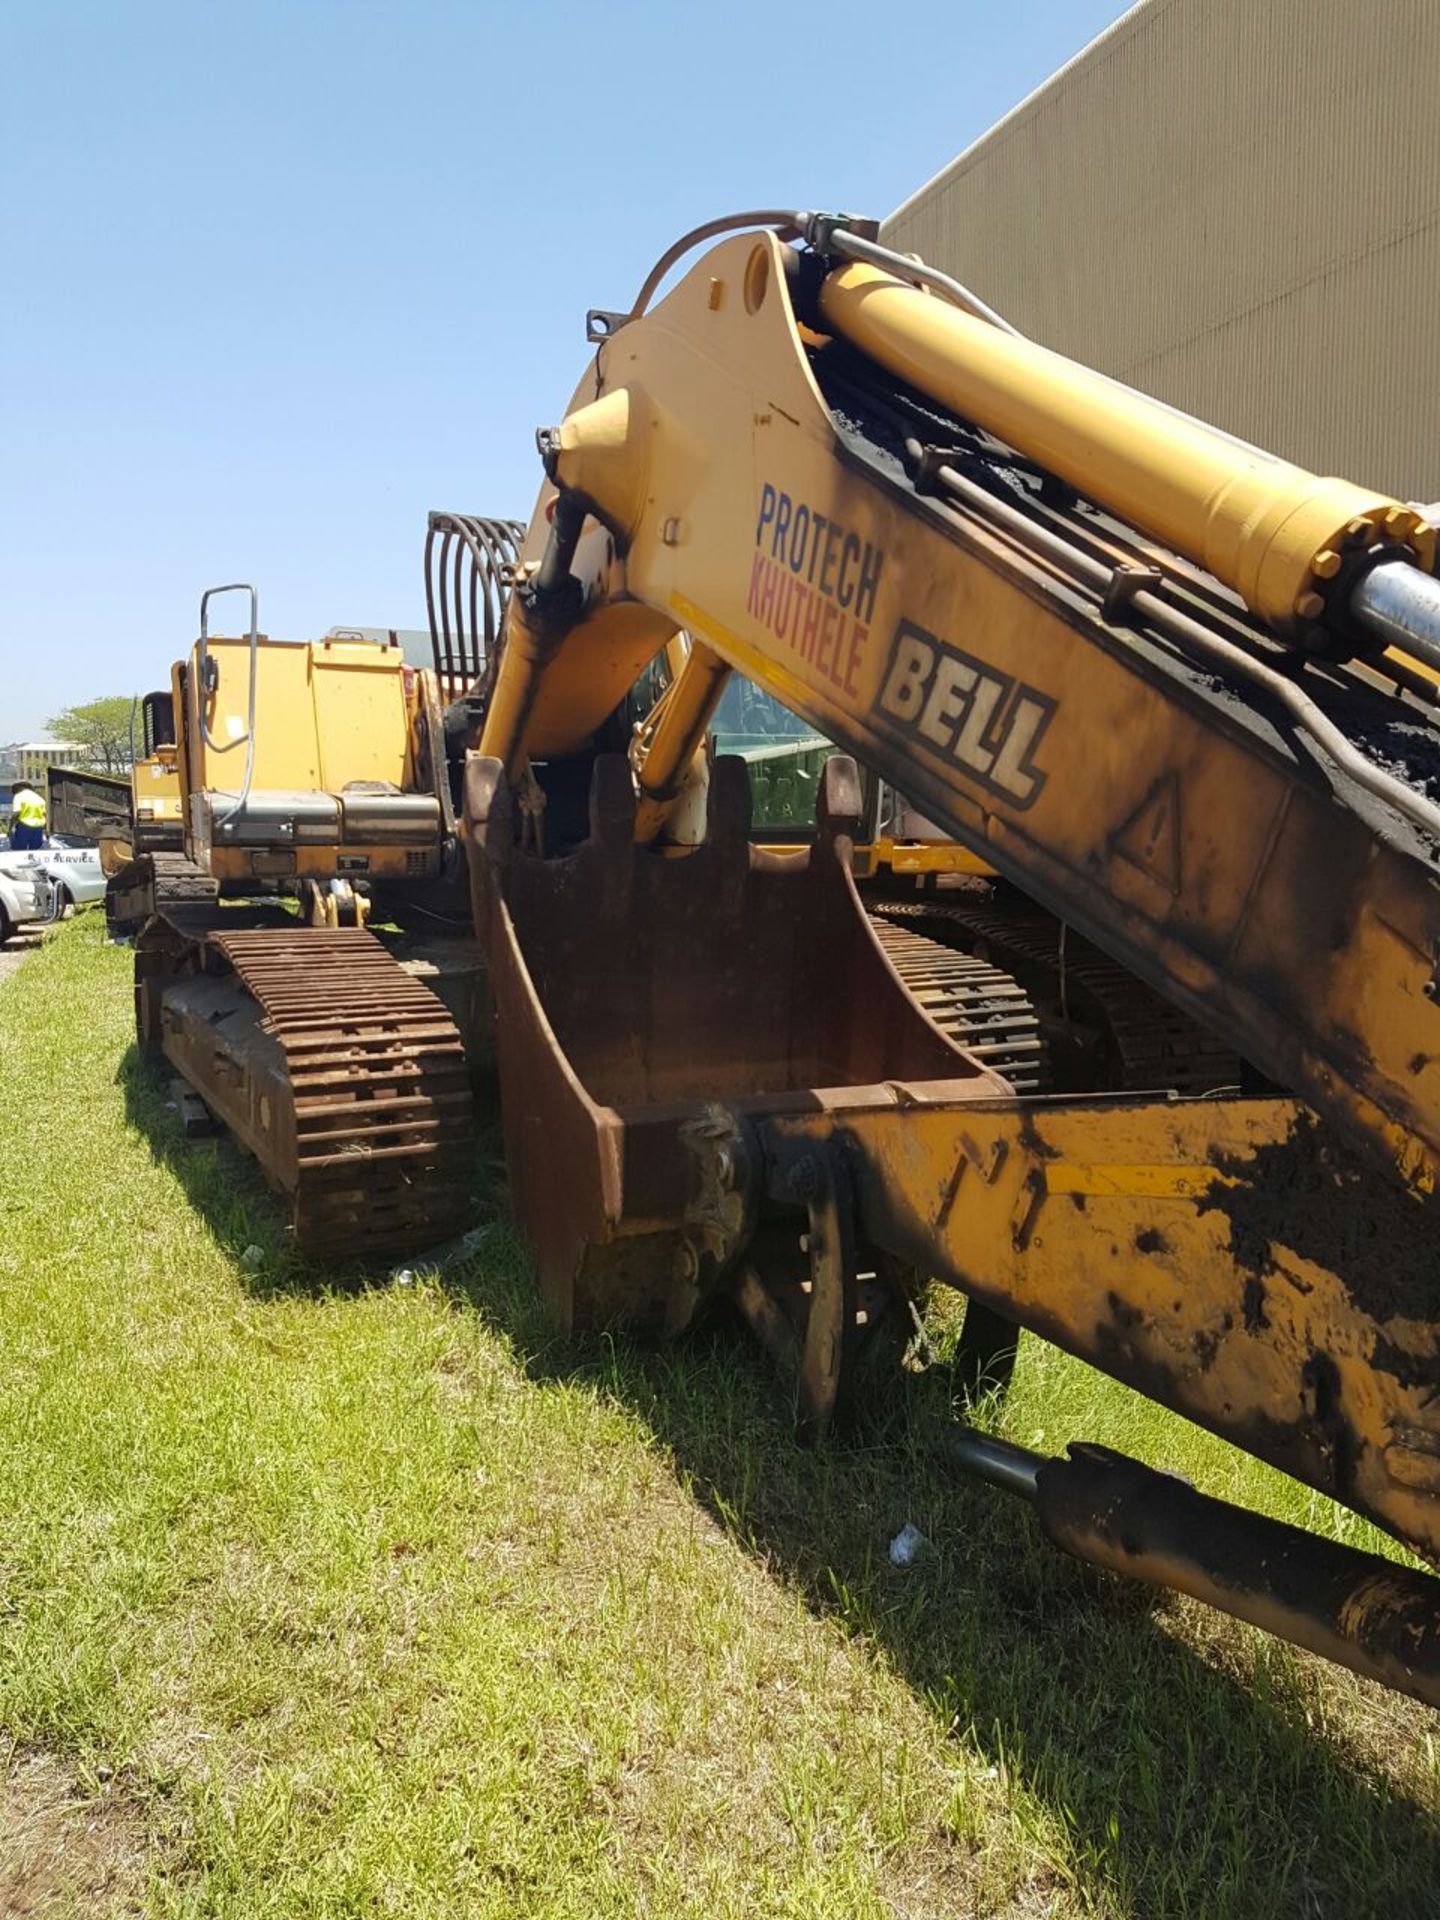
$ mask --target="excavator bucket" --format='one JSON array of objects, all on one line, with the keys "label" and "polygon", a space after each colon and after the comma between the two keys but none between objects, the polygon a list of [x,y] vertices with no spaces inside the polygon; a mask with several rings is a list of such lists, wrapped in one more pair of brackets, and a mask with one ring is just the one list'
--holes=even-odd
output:
[{"label": "excavator bucket", "polygon": [[[860,804],[854,763],[836,755],[823,770],[811,847],[781,856],[749,844],[749,785],[743,762],[714,763],[705,843],[671,857],[635,845],[631,772],[621,756],[595,762],[587,839],[549,860],[518,849],[503,764],[477,755],[467,764],[465,810],[475,911],[489,967],[512,1199],[551,1315],[562,1329],[621,1324],[648,1336],[679,1334],[712,1298],[732,1301],[791,1376],[803,1429],[823,1431],[860,1354],[884,1327],[906,1329],[905,1278],[916,1271],[958,1288],[989,1318],[1029,1328],[1365,1514],[1432,1558],[1440,1554],[1436,1334],[1398,1282],[1380,1299],[1344,1246],[1312,1246],[1275,1214],[1266,1169],[1284,1164],[1292,1185],[1312,1123],[1291,1101],[1269,1098],[1160,1099],[1130,1094],[1019,1100],[1007,1080],[941,1031],[906,985],[856,893],[850,863]],[[967,1466],[1036,1502],[1043,1528],[1068,1552],[1191,1593],[1437,1705],[1440,1701],[1440,1584],[1388,1562],[1195,1497],[1165,1476],[1092,1447],[1052,1461],[973,1436]],[[1384,1228],[1396,1258],[1413,1256],[1420,1224],[1410,1199],[1394,1193]]]},{"label": "excavator bucket", "polygon": [[635,846],[633,785],[623,756],[597,760],[591,792],[589,837],[570,855],[544,861],[515,849],[509,794],[499,762],[472,758],[465,783],[471,878],[491,975],[512,1204],[534,1250],[541,1290],[562,1328],[622,1323],[648,1333],[676,1334],[687,1324],[751,1222],[724,1217],[726,1196],[707,1175],[706,1128],[728,1133],[732,1119],[822,1110],[836,1090],[878,1105],[1005,1096],[1004,1082],[950,1043],[911,998],[882,950],[853,886],[848,856],[859,821],[860,789],[852,762],[832,757],[820,785],[816,839],[797,855],[771,854],[749,844],[750,790],[743,761],[721,757],[712,767],[706,842],[678,858]]},{"label": "excavator bucket", "polygon": [[[732,1301],[794,1378],[801,1423],[816,1433],[909,1323],[909,1276],[956,1288],[1003,1334],[1023,1327],[1351,1508],[1440,1565],[1440,1347],[1431,1256],[1440,1190],[1434,674],[1440,666],[1436,525],[1404,503],[1273,460],[1019,338],[945,275],[889,252],[847,218],[795,214],[706,225],[664,256],[629,312],[593,315],[597,357],[561,423],[538,436],[547,475],[464,780],[470,886],[493,981],[512,1194],[555,1319],[678,1333],[711,1297]],[[1187,1592],[1440,1706],[1440,1583],[1395,1563],[1232,1511],[1084,1442],[1062,1461],[961,1433],[964,1467],[1030,1500],[1047,1535],[1079,1557]],[[715,767],[708,841],[693,853],[645,850],[677,822],[727,671],[739,671],[901,791],[994,873],[966,899],[876,898],[872,927],[850,881],[854,769],[828,763],[811,850],[790,860],[749,848],[739,770]],[[589,837],[547,861],[537,791],[561,815],[642,667],[681,630],[688,644],[657,710],[623,762],[595,764]],[[1030,1055],[953,1008],[956,988],[1031,1014]],[[650,312],[650,293],[683,250],[734,225]],[[1203,1046],[1143,1005],[1137,982],[1206,1032]],[[507,779],[535,853],[517,852]]]}]

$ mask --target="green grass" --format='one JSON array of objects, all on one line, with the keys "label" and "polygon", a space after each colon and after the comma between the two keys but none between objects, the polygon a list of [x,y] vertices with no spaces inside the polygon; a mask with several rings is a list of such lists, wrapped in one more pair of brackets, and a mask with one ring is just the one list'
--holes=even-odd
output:
[{"label": "green grass", "polygon": [[[1440,1763],[1435,1716],[1195,1607],[1094,1575],[1044,1546],[1024,1510],[942,1471],[928,1444],[947,1409],[938,1375],[911,1379],[881,1421],[813,1453],[797,1449],[763,1365],[740,1340],[715,1336],[657,1355],[614,1342],[556,1343],[535,1314],[521,1250],[497,1217],[472,1263],[440,1280],[327,1288],[285,1254],[274,1209],[227,1143],[184,1143],[162,1088],[139,1073],[129,1050],[128,955],[102,947],[93,917],[62,931],[0,989],[0,1765],[11,1742],[12,1791],[59,1764],[79,1805],[125,1812],[144,1864],[103,1891],[71,1890],[71,1911],[188,1915],[1136,1916],[1434,1915]],[[1333,1529],[1357,1524],[1040,1344],[1027,1341],[1001,1429],[1045,1449],[1093,1437],[1187,1472],[1206,1488]],[[934,1543],[910,1572],[888,1566],[885,1543],[909,1519]],[[7,1909],[0,1792],[0,1914]]]}]

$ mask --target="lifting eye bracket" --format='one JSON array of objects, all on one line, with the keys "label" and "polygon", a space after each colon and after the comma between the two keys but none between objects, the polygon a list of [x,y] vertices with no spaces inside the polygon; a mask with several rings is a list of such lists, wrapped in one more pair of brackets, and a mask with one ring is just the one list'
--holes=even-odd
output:
[{"label": "lifting eye bracket", "polygon": [[586,339],[588,344],[601,344],[620,331],[634,316],[626,312],[596,308],[586,311]]}]

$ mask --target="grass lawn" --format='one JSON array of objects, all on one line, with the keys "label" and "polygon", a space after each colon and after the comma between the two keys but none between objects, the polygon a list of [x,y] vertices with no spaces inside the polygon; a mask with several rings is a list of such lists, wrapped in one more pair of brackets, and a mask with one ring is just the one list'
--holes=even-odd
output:
[{"label": "grass lawn", "polygon": [[[139,1073],[130,1049],[129,955],[103,946],[95,916],[62,929],[0,989],[0,1914],[790,1916],[1433,1916],[1440,1911],[1440,1722],[1431,1714],[1195,1607],[1094,1575],[1044,1546],[1023,1509],[943,1471],[927,1443],[947,1411],[940,1375],[914,1376],[869,1429],[811,1453],[796,1448],[762,1362],[737,1338],[716,1336],[658,1355],[609,1341],[557,1344],[535,1314],[522,1250],[497,1216],[472,1263],[439,1279],[329,1286],[285,1255],[276,1212],[227,1142],[185,1143],[162,1086]],[[1096,1438],[1189,1473],[1202,1487],[1363,1539],[1360,1524],[1032,1340],[996,1424],[1028,1445]],[[909,1520],[933,1543],[911,1570],[890,1567],[885,1544]]]}]

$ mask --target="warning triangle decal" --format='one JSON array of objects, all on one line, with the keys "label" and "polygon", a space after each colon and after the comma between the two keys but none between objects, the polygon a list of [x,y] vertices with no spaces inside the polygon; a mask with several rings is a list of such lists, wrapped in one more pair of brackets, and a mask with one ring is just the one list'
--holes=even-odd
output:
[{"label": "warning triangle decal", "polygon": [[1151,788],[1138,807],[1111,837],[1112,851],[1163,885],[1174,895],[1180,892],[1180,802],[1178,778],[1172,773],[1161,777]]}]

